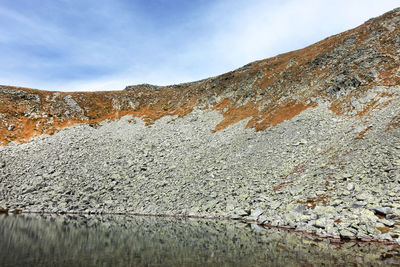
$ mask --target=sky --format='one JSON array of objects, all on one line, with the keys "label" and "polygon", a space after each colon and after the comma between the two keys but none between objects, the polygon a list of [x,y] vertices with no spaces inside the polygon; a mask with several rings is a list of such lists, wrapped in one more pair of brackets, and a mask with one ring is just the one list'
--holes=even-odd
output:
[{"label": "sky", "polygon": [[38,1],[26,0],[0,0],[0,84],[58,91],[77,91],[120,90],[129,85],[145,83],[164,85],[193,81],[221,74],[233,70],[253,61],[270,57],[304,47],[330,36],[355,27],[400,5],[399,0],[229,0],[42,0]]}]

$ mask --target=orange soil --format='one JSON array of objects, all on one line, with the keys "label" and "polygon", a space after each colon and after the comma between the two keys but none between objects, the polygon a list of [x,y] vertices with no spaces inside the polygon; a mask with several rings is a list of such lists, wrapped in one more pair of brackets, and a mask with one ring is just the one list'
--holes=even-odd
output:
[{"label": "orange soil", "polygon": [[307,109],[311,107],[316,107],[317,105],[316,103],[312,103],[307,105],[293,101],[289,102],[289,103],[279,106],[272,111],[267,113],[260,116],[260,121],[253,120],[248,123],[247,127],[255,128],[258,131],[262,131],[268,128],[268,127],[275,126],[281,123],[294,117]]},{"label": "orange soil", "polygon": [[398,114],[394,117],[392,119],[388,125],[387,126],[386,131],[390,131],[391,130],[400,128],[400,113]]},{"label": "orange soil", "polygon": [[317,197],[313,197],[306,199],[308,200],[302,201],[298,200],[297,203],[305,205],[308,208],[313,208],[318,204],[326,205],[328,202],[330,198],[329,196],[319,196]]},{"label": "orange soil", "polygon": [[373,127],[370,126],[366,128],[360,132],[358,136],[353,139],[355,140],[359,140],[363,139],[365,134]]},{"label": "orange soil", "polygon": [[223,119],[220,123],[216,125],[214,130],[212,131],[216,132],[224,129],[231,125],[232,125],[240,121],[249,117],[254,116],[258,114],[258,111],[254,103],[248,102],[247,104],[242,106],[236,107],[230,107],[227,111],[223,113]]}]

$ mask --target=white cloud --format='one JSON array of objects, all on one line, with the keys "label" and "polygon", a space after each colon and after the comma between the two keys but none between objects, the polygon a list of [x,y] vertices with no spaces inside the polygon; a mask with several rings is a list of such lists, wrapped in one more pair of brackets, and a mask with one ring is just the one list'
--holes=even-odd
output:
[{"label": "white cloud", "polygon": [[[208,48],[218,60],[230,65],[240,66],[254,60],[261,59],[304,47],[325,38],[357,26],[373,16],[377,16],[396,7],[399,1],[374,1],[368,0],[364,1],[340,0],[335,1],[305,0],[293,0],[291,1],[280,1],[279,3],[267,1],[249,1],[251,4],[233,10],[229,9],[229,1],[221,2],[215,13],[211,14],[211,20],[216,23]],[[216,24],[220,19],[223,24]]]},{"label": "white cloud", "polygon": [[[88,36],[77,33],[66,25],[51,23],[36,16],[26,17],[15,11],[0,7],[0,15],[4,16],[20,28],[24,26],[27,30],[16,33],[0,27],[0,44],[25,43],[33,42],[62,52],[64,58],[58,61],[36,61],[27,54],[4,55],[2,61],[9,67],[0,71],[2,78],[0,83],[53,90],[103,90],[122,89],[127,85],[145,82],[164,85],[195,80],[217,75],[234,69],[250,62],[304,47],[329,36],[357,26],[372,17],[378,16],[398,6],[398,1],[390,0],[373,1],[341,0],[332,1],[302,0],[271,1],[259,0],[236,1],[220,0],[205,9],[205,13],[188,20],[185,25],[175,25],[168,28],[168,32],[163,32],[145,24],[141,14],[133,14],[131,10],[127,11],[116,1],[111,4],[107,1],[99,0],[93,10],[79,13],[76,4],[85,11],[85,5],[78,1],[63,1],[70,4],[71,9],[66,11],[78,17],[95,15],[104,31]],[[63,70],[69,73],[80,72],[78,66],[89,66],[112,69],[111,73],[102,73],[88,77],[82,76],[75,79],[63,79],[59,77],[44,79],[40,72],[60,69],[58,74],[62,76]],[[203,29],[198,31],[192,29]]]}]

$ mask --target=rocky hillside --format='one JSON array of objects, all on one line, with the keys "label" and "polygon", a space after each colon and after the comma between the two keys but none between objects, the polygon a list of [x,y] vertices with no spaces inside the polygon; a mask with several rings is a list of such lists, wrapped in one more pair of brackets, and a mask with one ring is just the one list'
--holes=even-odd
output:
[{"label": "rocky hillside", "polygon": [[261,224],[279,225],[338,238],[381,239],[400,242],[400,20],[400,9],[395,9],[356,28],[328,38],[306,48],[251,63],[229,73],[195,82],[168,86],[140,85],[128,86],[122,91],[94,92],[54,92],[7,86],[0,87],[0,207],[30,211],[59,211],[111,212],[226,217],[256,220]]}]

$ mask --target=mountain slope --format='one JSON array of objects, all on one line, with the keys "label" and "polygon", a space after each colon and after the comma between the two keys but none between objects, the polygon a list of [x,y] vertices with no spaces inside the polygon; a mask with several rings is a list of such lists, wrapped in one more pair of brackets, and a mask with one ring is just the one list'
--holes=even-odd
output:
[{"label": "mountain slope", "polygon": [[[308,47],[271,58],[251,63],[237,70],[212,78],[192,83],[162,87],[145,85],[127,87],[128,91],[67,93],[42,91],[4,86],[0,86],[1,116],[0,124],[1,143],[5,144],[10,141],[20,141],[44,133],[52,133],[68,125],[79,123],[93,123],[130,114],[136,117],[141,117],[150,122],[166,115],[184,115],[190,112],[194,107],[220,110],[225,117],[215,128],[216,132],[245,118],[251,118],[247,126],[262,130],[275,125],[322,101],[329,101],[331,110],[337,114],[366,115],[370,110],[383,105],[393,96],[389,93],[382,93],[375,99],[369,99],[365,102],[360,101],[367,91],[375,86],[393,86],[399,84],[398,61],[400,45],[397,9],[382,16],[372,20],[354,29],[328,38]],[[7,131],[10,124],[14,126],[13,131]]]},{"label": "mountain slope", "polygon": [[323,235],[346,238],[400,240],[400,198],[400,128],[400,9],[395,9],[356,28],[328,38],[308,47],[271,58],[254,62],[228,73],[196,82],[169,86],[140,85],[129,86],[123,91],[101,92],[53,92],[7,86],[0,86],[0,150],[0,207],[19,208],[29,211],[60,211],[111,212],[231,217],[253,219],[261,223],[286,226]]}]

